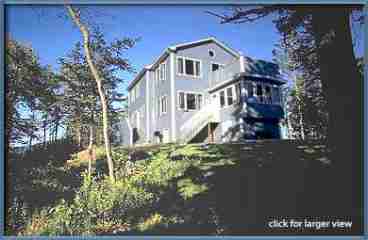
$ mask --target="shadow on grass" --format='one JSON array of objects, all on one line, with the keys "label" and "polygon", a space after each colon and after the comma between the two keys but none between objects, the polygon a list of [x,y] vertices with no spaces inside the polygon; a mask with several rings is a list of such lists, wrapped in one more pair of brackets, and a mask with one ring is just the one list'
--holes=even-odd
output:
[{"label": "shadow on grass", "polygon": [[[207,235],[211,234],[220,235],[295,234],[359,234],[362,230],[362,220],[361,209],[350,205],[352,196],[348,195],[343,186],[346,179],[351,177],[347,171],[346,176],[341,176],[341,169],[337,170],[331,165],[324,142],[275,141],[265,141],[243,144],[234,144],[212,145],[201,147],[212,157],[203,157],[198,165],[189,167],[182,176],[172,180],[155,206],[155,211],[166,217],[177,219],[172,224],[160,224],[142,232],[132,231],[125,234],[162,235]],[[302,228],[290,229],[270,228],[267,223],[275,219],[280,220],[288,219],[317,221],[315,220],[329,221],[338,220],[353,221],[353,227],[349,229],[343,228],[310,229]],[[175,156],[176,161],[183,161],[180,157]]]},{"label": "shadow on grass", "polygon": [[7,186],[7,197],[12,204],[6,208],[14,208],[18,211],[26,211],[30,216],[36,210],[42,207],[51,206],[61,199],[70,200],[73,198],[75,191],[80,185],[81,180],[80,173],[81,169],[74,168],[70,169],[65,169],[65,163],[77,149],[74,144],[61,140],[46,146],[39,145],[34,146],[32,150],[21,154],[9,156],[7,170],[8,175]]}]

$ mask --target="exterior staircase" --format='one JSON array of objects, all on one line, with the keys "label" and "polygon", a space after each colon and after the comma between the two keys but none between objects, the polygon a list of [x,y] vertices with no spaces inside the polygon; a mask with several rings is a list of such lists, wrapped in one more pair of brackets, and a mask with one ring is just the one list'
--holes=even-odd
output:
[{"label": "exterior staircase", "polygon": [[205,105],[183,124],[180,129],[181,136],[180,141],[184,143],[187,143],[191,141],[207,124],[212,123],[219,123],[220,121],[220,117],[219,104],[216,102],[212,102],[210,103]]}]

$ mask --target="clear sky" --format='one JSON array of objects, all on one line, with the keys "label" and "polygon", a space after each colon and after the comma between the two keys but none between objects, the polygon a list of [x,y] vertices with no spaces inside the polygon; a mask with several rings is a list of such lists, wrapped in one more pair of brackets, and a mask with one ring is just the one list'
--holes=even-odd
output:
[{"label": "clear sky", "polygon": [[[152,63],[162,52],[168,46],[189,41],[193,41],[212,36],[250,57],[267,60],[272,60],[272,48],[279,41],[279,36],[270,17],[261,20],[250,24],[220,24],[219,19],[204,12],[208,10],[219,12],[225,12],[230,7],[218,6],[137,6],[112,5],[108,6],[101,6],[89,7],[93,20],[101,26],[108,39],[120,38],[125,36],[132,37],[141,37],[141,41],[132,49],[126,53],[138,72],[144,65]],[[76,27],[70,21],[63,6],[8,6],[7,11],[7,30],[15,40],[31,45],[39,55],[41,63],[52,65],[53,69],[58,70],[57,59],[66,55],[77,41],[81,41],[81,35]],[[133,76],[124,75],[127,81],[131,80]]]}]

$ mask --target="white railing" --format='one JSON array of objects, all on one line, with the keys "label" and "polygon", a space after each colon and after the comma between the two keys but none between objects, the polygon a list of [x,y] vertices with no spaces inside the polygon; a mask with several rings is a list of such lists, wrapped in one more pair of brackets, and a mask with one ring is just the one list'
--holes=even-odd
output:
[{"label": "white railing", "polygon": [[241,71],[240,67],[240,63],[239,59],[236,59],[236,60],[215,71],[209,73],[210,88],[211,87],[212,87],[220,83],[220,82],[227,81],[232,79]]},{"label": "white railing", "polygon": [[210,122],[218,122],[220,121],[220,117],[219,104],[216,102],[212,101],[211,103],[205,105],[190,118],[180,127],[181,139],[182,141],[186,142],[193,138],[202,128]]}]

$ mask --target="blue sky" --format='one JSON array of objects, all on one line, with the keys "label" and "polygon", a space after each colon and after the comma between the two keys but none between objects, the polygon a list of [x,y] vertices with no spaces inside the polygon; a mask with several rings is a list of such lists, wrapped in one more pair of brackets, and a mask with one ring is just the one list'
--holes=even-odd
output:
[{"label": "blue sky", "polygon": [[[229,11],[229,6],[163,6],[137,5],[133,6],[115,5],[105,6],[99,5],[97,6],[88,6],[86,10],[93,15],[93,21],[101,27],[108,40],[125,37],[140,37],[141,41],[137,43],[135,47],[129,50],[126,55],[138,72],[144,65],[150,64],[161,54],[164,49],[171,45],[190,41],[194,41],[212,36],[223,42],[234,49],[242,52],[246,55],[257,59],[272,60],[272,50],[279,40],[280,36],[272,22],[273,15],[251,23],[243,24],[220,24],[219,19],[204,12],[208,10],[219,13]],[[10,33],[12,38],[24,44],[31,45],[40,58],[41,63],[51,65],[54,70],[60,69],[57,63],[58,58],[65,56],[73,47],[75,43],[82,40],[80,32],[72,23],[62,5],[43,6],[39,5],[7,5],[6,10],[6,31]],[[362,55],[363,40],[357,41],[359,55]],[[127,83],[133,79],[133,74],[122,74]],[[120,86],[123,93],[126,86]],[[359,38],[364,35],[360,33]]]},{"label": "blue sky", "polygon": [[[89,7],[88,11],[94,14],[93,21],[100,25],[109,40],[126,36],[133,37],[140,37],[141,41],[132,49],[126,53],[138,72],[144,65],[152,63],[162,52],[169,45],[206,38],[212,36],[222,41],[231,47],[242,52],[250,57],[268,60],[272,60],[272,49],[280,38],[271,20],[272,16],[250,24],[220,24],[219,19],[204,12],[206,11],[223,12],[229,9],[229,7],[215,6],[110,6]],[[58,68],[57,59],[67,54],[76,42],[81,40],[81,35],[76,27],[70,21],[63,6],[8,6],[7,11],[7,30],[14,39],[32,46],[36,50],[42,64],[50,64],[56,71]],[[131,80],[133,76],[124,74],[127,81]]]}]

